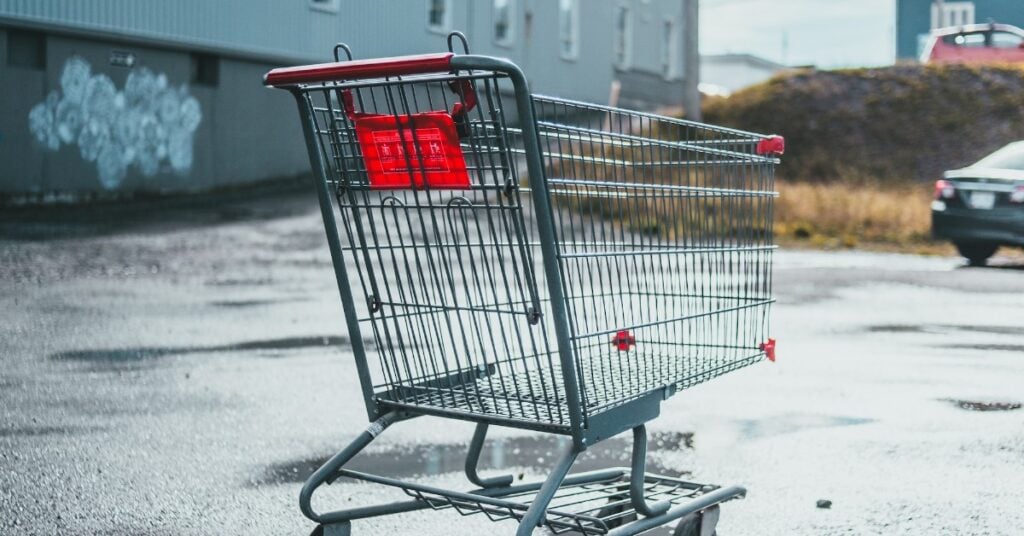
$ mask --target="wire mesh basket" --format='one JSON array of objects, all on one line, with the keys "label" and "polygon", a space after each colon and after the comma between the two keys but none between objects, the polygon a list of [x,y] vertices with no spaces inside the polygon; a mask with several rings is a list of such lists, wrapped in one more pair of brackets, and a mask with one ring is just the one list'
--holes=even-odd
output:
[{"label": "wire mesh basket", "polygon": [[[419,408],[530,426],[571,427],[549,283],[540,264],[545,240],[553,247],[569,333],[568,340],[583,420],[657,389],[679,390],[762,359],[769,312],[774,155],[763,154],[768,138],[677,119],[533,95],[544,176],[534,178],[523,168],[528,155],[519,114],[509,112],[507,75],[473,72],[394,80],[308,86],[302,94],[313,114],[318,149],[323,151],[337,212],[344,261],[353,267],[354,295],[361,299],[360,329],[372,333],[373,347],[363,358],[372,364],[373,396],[377,404]],[[550,212],[542,214],[534,209],[535,182],[545,180]],[[549,219],[554,232],[545,237],[537,223]]]}]

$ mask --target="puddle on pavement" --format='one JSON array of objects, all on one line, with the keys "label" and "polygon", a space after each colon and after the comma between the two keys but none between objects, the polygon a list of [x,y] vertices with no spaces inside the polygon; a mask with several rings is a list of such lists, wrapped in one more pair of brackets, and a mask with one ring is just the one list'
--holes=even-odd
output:
[{"label": "puddle on pavement", "polygon": [[66,437],[76,435],[103,429],[98,427],[72,426],[22,426],[24,427],[4,428],[0,428],[0,437],[28,437],[51,436],[59,436]]},{"label": "puddle on pavement", "polygon": [[793,433],[809,429],[851,426],[871,423],[873,419],[850,417],[807,414],[792,414],[769,418],[753,420],[739,420],[740,434],[746,439],[751,439],[775,436]]},{"label": "puddle on pavement", "polygon": [[208,286],[223,287],[256,286],[270,286],[276,282],[271,278],[227,278],[225,279],[213,279],[205,281],[204,285]]},{"label": "puddle on pavement", "polygon": [[296,337],[244,342],[226,345],[167,347],[142,347],[118,349],[75,350],[52,354],[50,358],[56,360],[107,362],[136,362],[171,356],[198,353],[212,353],[250,351],[278,351],[297,350],[345,345],[349,344],[348,337],[332,336],[314,336],[312,337]]},{"label": "puddle on pavement", "polygon": [[1024,336],[1024,327],[1012,326],[961,325],[933,324],[884,324],[868,326],[865,331],[873,333],[902,333],[925,334],[950,334],[960,332],[1006,335],[1017,335]]},{"label": "puddle on pavement", "polygon": [[[362,453],[347,464],[346,468],[395,478],[434,475],[463,472],[468,445],[468,437],[466,444],[436,444],[399,446]],[[546,435],[495,439],[486,441],[480,460],[481,475],[485,477],[496,476],[502,469],[529,469],[544,473],[549,470],[570,440],[563,436]],[[613,467],[629,466],[632,446],[632,435],[624,434],[601,442],[580,455],[573,467],[573,473]],[[649,455],[661,451],[677,451],[693,448],[693,433],[656,432],[649,435],[647,471],[675,477],[687,477],[690,473],[677,467],[665,466],[658,462],[658,457]],[[327,456],[320,458],[281,463],[270,466],[254,484],[274,484],[302,482],[327,460]]]},{"label": "puddle on pavement", "polygon": [[1019,353],[1024,353],[1024,345],[1018,344],[951,344],[949,345],[941,345],[942,348],[988,351],[1012,352]]},{"label": "puddle on pavement", "polygon": [[1004,401],[977,401],[954,399],[941,399],[942,401],[950,403],[963,410],[984,412],[1005,411],[1010,411],[1019,409],[1023,406],[1020,402]]},{"label": "puddle on pavement", "polygon": [[209,305],[216,307],[227,308],[243,308],[264,306],[290,302],[299,300],[287,299],[253,299],[251,300],[221,300],[209,302]]}]

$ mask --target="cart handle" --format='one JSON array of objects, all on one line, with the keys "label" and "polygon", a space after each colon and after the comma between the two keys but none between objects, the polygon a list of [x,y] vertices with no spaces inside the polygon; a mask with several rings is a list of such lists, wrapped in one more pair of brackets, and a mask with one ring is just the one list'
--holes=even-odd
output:
[{"label": "cart handle", "polygon": [[269,71],[264,77],[264,85],[277,87],[307,83],[314,83],[337,80],[353,80],[451,71],[451,59],[456,54],[449,52],[348,61],[279,68]]}]

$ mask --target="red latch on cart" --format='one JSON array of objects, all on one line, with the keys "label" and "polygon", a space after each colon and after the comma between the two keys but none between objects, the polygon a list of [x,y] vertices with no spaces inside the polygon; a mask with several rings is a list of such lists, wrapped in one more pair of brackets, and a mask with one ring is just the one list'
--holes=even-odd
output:
[{"label": "red latch on cart", "polygon": [[618,350],[623,352],[628,351],[634,346],[636,345],[636,338],[627,330],[618,331],[611,342]]},{"label": "red latch on cart", "polygon": [[449,88],[460,98],[460,102],[455,103],[452,110],[451,115],[457,119],[470,111],[477,105],[478,101],[476,93],[470,80],[464,79],[449,81]]},{"label": "red latch on cart", "polygon": [[371,189],[422,189],[426,187],[433,189],[470,189],[470,182],[455,123],[447,112],[426,112],[409,115],[371,115],[357,116],[354,120],[356,133],[365,163]]},{"label": "red latch on cart", "polygon": [[757,155],[767,155],[776,156],[784,154],[785,148],[785,141],[782,136],[772,135],[757,142],[756,149]]},{"label": "red latch on cart", "polygon": [[776,346],[776,342],[774,338],[769,338],[767,342],[763,342],[759,345],[759,349],[763,351],[768,359],[773,362],[775,362],[776,358],[775,350]]}]

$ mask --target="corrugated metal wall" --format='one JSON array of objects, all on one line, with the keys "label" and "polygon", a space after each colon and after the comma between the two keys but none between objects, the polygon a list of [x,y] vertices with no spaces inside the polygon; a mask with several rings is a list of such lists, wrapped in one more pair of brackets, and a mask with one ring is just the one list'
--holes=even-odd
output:
[{"label": "corrugated metal wall", "polygon": [[[334,42],[344,41],[352,45],[358,57],[388,56],[440,50],[444,47],[444,35],[427,29],[427,2],[420,0],[381,0],[369,1],[337,0],[337,12],[314,9],[307,0],[0,0],[0,22],[20,22],[162,42],[192,48],[207,48],[257,59],[303,62],[328,60]],[[516,36],[511,46],[497,45],[493,38],[493,2],[476,0],[451,0],[450,29],[460,29],[469,36],[474,52],[510,57],[522,65],[537,91],[580,99],[606,101],[614,71],[612,64],[612,41],[615,7],[628,4],[634,12],[633,70],[648,74],[661,74],[661,26],[666,18],[681,23],[683,0],[580,0],[579,53],[575,60],[562,59],[558,47],[558,0],[512,0],[516,21]],[[640,93],[654,95],[663,94],[676,105],[675,92],[647,88]],[[682,52],[676,53],[677,72],[682,73]],[[529,11],[532,24],[525,23]]]},{"label": "corrugated metal wall", "polygon": [[[0,197],[26,195],[30,197],[59,192],[87,196],[92,193],[197,190],[278,178],[309,170],[294,106],[287,94],[262,88],[260,75],[281,63],[329,61],[335,41],[349,42],[357,59],[444,50],[447,30],[460,29],[466,32],[474,53],[509,57],[524,68],[535,92],[601,103],[608,101],[613,79],[622,81],[621,103],[635,106],[678,105],[681,99],[682,81],[665,79],[661,73],[661,42],[656,31],[665,18],[681,19],[683,0],[579,0],[578,55],[564,58],[559,49],[559,0],[512,0],[515,37],[508,43],[495,43],[493,1],[451,0],[448,27],[441,32],[428,29],[426,0],[336,0],[337,11],[314,10],[308,0],[0,0],[0,119]],[[614,14],[617,6],[633,6],[633,65],[624,72],[613,67]],[[26,33],[29,42],[43,42],[41,65],[21,65],[8,57],[7,36]],[[211,53],[220,78],[210,84],[196,78],[191,52]],[[199,121],[172,114],[173,122],[154,112],[157,97],[174,99],[173,109],[199,114]],[[86,103],[74,82],[87,79],[99,97]],[[146,100],[126,105],[129,92],[139,93],[139,84],[128,84],[132,77],[145,82]],[[130,53],[133,63],[119,65],[113,58]],[[142,116],[159,118],[160,124],[144,123]],[[678,72],[683,72],[680,50]]]}]

